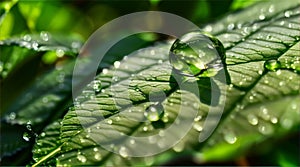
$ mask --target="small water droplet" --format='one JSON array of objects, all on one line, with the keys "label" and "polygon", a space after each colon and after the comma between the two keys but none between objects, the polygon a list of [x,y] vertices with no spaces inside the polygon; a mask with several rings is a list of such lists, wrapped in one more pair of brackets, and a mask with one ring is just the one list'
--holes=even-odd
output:
[{"label": "small water droplet", "polygon": [[39,44],[38,43],[34,41],[32,44],[32,48],[35,50],[39,50],[38,49]]},{"label": "small water droplet", "polygon": [[102,71],[103,74],[107,74],[108,73],[108,69],[104,68]]},{"label": "small water droplet", "polygon": [[193,103],[193,108],[197,110],[199,109],[200,105],[198,102],[194,102],[196,103]]},{"label": "small water droplet", "polygon": [[43,30],[40,34],[41,39],[45,41],[48,41],[49,39],[49,33],[44,31]]},{"label": "small water droplet", "polygon": [[40,135],[41,137],[45,137],[46,135],[45,131],[44,133],[43,131]]},{"label": "small water droplet", "polygon": [[119,151],[119,153],[122,157],[127,158],[128,157],[128,153],[126,147],[122,146]]},{"label": "small water droplet", "polygon": [[235,24],[232,23],[228,25],[227,28],[229,30],[233,30],[235,28]]},{"label": "small water droplet", "polygon": [[155,104],[157,105],[152,105],[148,107],[148,109],[144,112],[144,116],[150,121],[155,122],[153,121],[158,121],[160,119],[161,115],[163,112],[163,106],[160,104]]},{"label": "small water droplet", "polygon": [[289,18],[292,13],[291,11],[285,11],[284,16],[288,18],[288,16]]},{"label": "small water droplet", "polygon": [[101,85],[102,87],[101,82],[100,80],[95,80],[92,82],[93,90],[98,93],[99,92],[101,91]]},{"label": "small water droplet", "polygon": [[80,162],[85,163],[87,161],[86,157],[80,154],[79,155],[78,153],[77,158]]},{"label": "small water droplet", "polygon": [[291,68],[295,70],[295,72],[300,72],[300,61],[295,61],[291,64]]},{"label": "small water droplet", "polygon": [[143,131],[148,131],[148,127],[146,126],[144,126],[143,129]]},{"label": "small water droplet", "polygon": [[279,86],[284,86],[285,84],[285,82],[284,81],[280,81],[279,84]]},{"label": "small water droplet", "polygon": [[201,132],[203,130],[203,126],[198,122],[195,122],[193,125],[193,127],[196,131]]},{"label": "small water droplet", "polygon": [[9,120],[14,120],[16,117],[16,113],[15,112],[11,112],[8,117]]},{"label": "small water droplet", "polygon": [[117,68],[119,68],[121,63],[119,61],[115,61],[114,63],[114,67]]},{"label": "small water droplet", "polygon": [[273,133],[273,127],[271,125],[267,124],[263,124],[258,126],[258,131],[263,134],[265,135],[269,135]]},{"label": "small water droplet", "polygon": [[276,124],[278,121],[279,120],[275,117],[273,117],[270,119],[273,124]]},{"label": "small water droplet", "polygon": [[198,32],[193,32],[186,34],[179,39],[174,42],[171,48],[169,55],[169,59],[172,66],[175,71],[183,75],[188,76],[210,77],[216,75],[218,71],[222,69],[225,62],[225,53],[224,48],[221,42],[216,38],[210,35],[204,33]]},{"label": "small water droplet", "polygon": [[26,132],[24,132],[23,135],[23,139],[26,141],[30,141],[31,136]]},{"label": "small water droplet", "polygon": [[258,118],[254,115],[250,114],[247,116],[248,122],[252,125],[257,125],[258,123]]},{"label": "small water droplet", "polygon": [[23,40],[27,41],[31,41],[31,39],[32,39],[30,35],[27,34],[23,36]]},{"label": "small water droplet", "polygon": [[130,144],[135,144],[135,140],[133,139],[131,139],[130,142]]},{"label": "small water droplet", "polygon": [[65,53],[66,52],[62,49],[57,49],[56,52],[56,56],[59,58],[63,57]]},{"label": "small water droplet", "polygon": [[102,157],[100,153],[95,153],[94,158],[99,161],[100,159],[101,161]]},{"label": "small water droplet", "polygon": [[236,135],[232,132],[226,132],[223,137],[224,137],[224,139],[227,143],[231,144],[234,144],[237,140],[237,139]]},{"label": "small water droplet", "polygon": [[273,13],[275,9],[274,5],[270,5],[269,9],[268,10],[269,13]]},{"label": "small water droplet", "polygon": [[111,119],[107,119],[107,123],[110,124],[114,123],[113,122]]},{"label": "small water droplet", "polygon": [[264,63],[264,67],[270,71],[277,71],[280,67],[281,69],[281,63],[279,61],[275,60],[269,60]]},{"label": "small water droplet", "polygon": [[265,15],[261,14],[260,16],[259,14],[259,19],[262,20],[264,20],[266,18]]},{"label": "small water droplet", "polygon": [[195,118],[194,117],[194,121],[200,121],[202,118],[202,116],[200,115],[198,116]]},{"label": "small water droplet", "polygon": [[292,122],[294,121],[288,118],[284,118],[282,119],[281,119],[280,123],[282,126],[283,127],[286,129],[290,129],[293,125],[294,123]]},{"label": "small water droplet", "polygon": [[258,72],[259,75],[262,75],[263,73],[262,69],[261,71],[260,69]]},{"label": "small water droplet", "polygon": [[183,142],[181,142],[177,144],[173,147],[173,149],[175,152],[179,152],[183,151],[184,147],[185,146]]},{"label": "small water droplet", "polygon": [[79,49],[81,47],[81,43],[77,41],[71,43],[71,47],[74,49]]}]

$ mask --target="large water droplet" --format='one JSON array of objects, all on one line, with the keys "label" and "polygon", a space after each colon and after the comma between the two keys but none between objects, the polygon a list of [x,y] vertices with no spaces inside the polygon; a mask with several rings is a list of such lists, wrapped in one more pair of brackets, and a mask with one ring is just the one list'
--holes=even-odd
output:
[{"label": "large water droplet", "polygon": [[264,67],[270,71],[275,71],[279,69],[280,67],[281,69],[281,63],[279,61],[275,60],[269,60],[264,63]]},{"label": "large water droplet", "polygon": [[161,118],[161,114],[163,113],[163,106],[160,104],[155,104],[157,105],[152,105],[148,107],[148,109],[144,112],[144,116],[150,121],[155,122],[153,121],[157,121]]},{"label": "large water droplet", "polygon": [[176,71],[181,74],[186,76],[190,76],[209,77],[216,75],[218,71],[222,69],[225,62],[225,53],[224,48],[221,42],[216,38],[208,34],[200,32],[192,32],[182,36],[181,38],[176,40],[173,44],[170,51],[169,58],[171,64]]}]

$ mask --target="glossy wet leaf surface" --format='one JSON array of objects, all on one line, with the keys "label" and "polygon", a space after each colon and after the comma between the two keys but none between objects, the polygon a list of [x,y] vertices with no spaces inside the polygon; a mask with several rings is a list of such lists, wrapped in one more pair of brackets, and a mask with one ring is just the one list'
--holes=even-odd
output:
[{"label": "glossy wet leaf surface", "polygon": [[[172,68],[168,62],[168,55],[171,43],[163,43],[134,52],[108,69],[103,70],[96,78],[97,82],[101,82],[101,90],[95,94],[88,91],[94,88],[91,83],[77,99],[62,121],[60,129],[62,133],[54,135],[58,142],[53,144],[49,147],[42,142],[47,140],[47,136],[37,141],[34,152],[43,152],[35,155],[35,161],[43,164],[50,162],[63,165],[111,165],[115,166],[126,165],[159,165],[169,160],[172,156],[180,153],[193,155],[199,162],[234,159],[250,150],[256,144],[270,141],[297,130],[300,124],[299,87],[300,78],[298,64],[299,58],[300,20],[299,2],[294,1],[276,3],[262,2],[237,13],[230,15],[212,25],[208,25],[203,29],[213,34],[222,42],[225,48],[227,69],[231,79],[231,84],[226,85],[227,92],[225,110],[219,125],[210,138],[201,143],[198,142],[199,134],[204,133],[203,124],[209,112],[209,108],[214,106],[196,97],[187,89],[179,89],[176,81],[171,78]],[[171,137],[176,138],[176,131],[166,135],[163,130],[175,122],[180,106],[187,112],[197,111],[193,126],[186,136],[176,145],[171,149],[157,155],[143,158],[128,157],[133,150],[142,149],[134,147],[136,141],[128,140],[123,140],[125,146],[111,145],[118,154],[111,153],[97,144],[91,137],[102,143],[110,142],[120,138],[120,134],[115,133],[114,129],[128,135],[141,136],[157,134],[162,137]],[[152,104],[149,100],[149,94],[163,92],[167,98],[158,100],[165,110],[159,125],[149,122],[136,122],[131,120],[145,118],[144,113]],[[169,143],[161,138],[149,138],[149,142],[159,147],[163,147]],[[264,64],[272,60],[280,61],[280,66],[275,67]],[[221,90],[225,83],[214,80]],[[182,121],[190,118],[182,116],[178,119]],[[205,99],[206,94],[199,96]],[[46,134],[52,130],[45,130]],[[176,123],[180,125],[180,121]]]}]

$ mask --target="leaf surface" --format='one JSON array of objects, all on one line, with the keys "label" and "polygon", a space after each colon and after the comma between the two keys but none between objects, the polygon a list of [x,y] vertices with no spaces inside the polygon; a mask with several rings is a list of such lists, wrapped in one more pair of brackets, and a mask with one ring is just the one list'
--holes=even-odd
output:
[{"label": "leaf surface", "polygon": [[[182,90],[178,85],[178,80],[174,80],[171,66],[168,62],[168,54],[171,43],[160,44],[137,51],[133,53],[120,62],[120,66],[111,68],[102,72],[95,78],[102,83],[102,91],[95,94],[91,93],[91,84],[87,86],[84,92],[77,98],[75,108],[70,109],[63,119],[61,128],[60,143],[55,148],[61,150],[54,153],[47,151],[37,159],[37,165],[57,158],[57,164],[78,165],[112,165],[116,166],[125,165],[159,165],[171,159],[172,155],[189,153],[196,157],[200,162],[222,160],[230,158],[234,159],[245,153],[256,144],[278,138],[285,134],[292,133],[299,128],[300,123],[299,88],[300,79],[299,70],[299,32],[300,28],[299,19],[299,2],[295,1],[287,2],[262,2],[252,6],[238,13],[232,14],[216,23],[207,26],[203,29],[216,35],[222,42],[226,50],[227,69],[231,79],[231,84],[227,85],[217,80],[210,81],[218,85],[220,93],[227,89],[224,113],[216,131],[204,142],[198,143],[199,134],[203,133],[209,129],[202,129],[210,109],[216,107],[200,99],[210,94],[201,94],[199,99],[188,87],[188,83]],[[164,147],[169,144],[171,140],[178,137],[178,130],[166,132],[167,128],[177,124],[181,129],[185,129],[184,121],[193,119],[190,114],[181,114],[180,110],[187,113],[197,112],[192,127],[182,140],[169,150],[156,155],[143,158],[128,158],[129,154],[137,151],[146,152],[151,147],[135,148],[135,142],[124,136],[149,136],[157,134],[163,138],[149,138],[149,143],[156,147]],[[139,122],[145,118],[144,113],[149,106],[153,104],[153,99],[163,106],[164,114],[159,123],[146,121]],[[266,65],[270,60],[278,60],[282,66],[276,71],[266,69]],[[115,153],[110,152],[98,145],[100,143],[104,146],[108,143],[119,143],[111,146]],[[156,100],[157,94],[164,94],[165,98]],[[204,81],[200,79],[197,85],[201,85]],[[43,145],[35,148],[43,149]],[[258,10],[262,13],[253,12]]]}]

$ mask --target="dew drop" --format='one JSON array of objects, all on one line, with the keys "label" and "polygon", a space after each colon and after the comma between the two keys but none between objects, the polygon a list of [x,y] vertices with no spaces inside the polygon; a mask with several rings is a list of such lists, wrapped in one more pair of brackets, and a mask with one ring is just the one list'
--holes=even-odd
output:
[{"label": "dew drop", "polygon": [[292,12],[290,11],[286,11],[284,14],[284,16],[288,18],[288,16],[289,18]]},{"label": "dew drop", "polygon": [[280,67],[281,69],[281,63],[279,61],[275,60],[269,60],[265,62],[264,65],[265,68],[270,71],[277,71]]},{"label": "dew drop", "polygon": [[27,41],[31,41],[31,39],[32,39],[30,35],[27,34],[23,36],[23,40]]},{"label": "dew drop", "polygon": [[295,72],[300,72],[300,61],[295,61],[291,64],[291,68],[295,70]]},{"label": "dew drop", "polygon": [[23,139],[26,141],[30,141],[30,137],[31,138],[29,134],[26,132],[24,132],[23,135]]},{"label": "dew drop", "polygon": [[59,58],[63,57],[65,53],[63,49],[57,49],[56,52],[56,56]]},{"label": "dew drop", "polygon": [[271,123],[276,124],[278,121],[279,120],[275,117],[273,117],[269,120],[271,120]]},{"label": "dew drop", "polygon": [[86,157],[80,154],[79,155],[78,153],[77,158],[80,162],[85,163],[87,161]]},{"label": "dew drop", "polygon": [[92,82],[93,90],[98,93],[99,92],[101,91],[101,81],[99,80],[95,80]]},{"label": "dew drop", "polygon": [[258,118],[254,115],[251,114],[247,116],[247,118],[248,122],[252,125],[257,125],[258,123]]},{"label": "dew drop", "polygon": [[287,118],[283,118],[283,120],[282,118],[280,123],[282,126],[283,127],[286,129],[290,129],[293,125],[293,121],[291,119]]},{"label": "dew drop", "polygon": [[120,62],[119,61],[115,61],[114,63],[114,67],[117,68],[121,67],[120,66]]},{"label": "dew drop", "polygon": [[235,24],[232,23],[228,25],[227,28],[229,30],[233,30],[235,28]]},{"label": "dew drop", "polygon": [[272,126],[268,124],[263,124],[265,125],[259,125],[258,127],[258,131],[263,134],[265,135],[269,135],[269,134],[273,133],[273,127]]},{"label": "dew drop", "polygon": [[103,74],[107,74],[108,73],[108,69],[104,68],[102,71]]},{"label": "dew drop", "polygon": [[131,139],[130,142],[130,144],[135,144],[135,140],[133,139]]},{"label": "dew drop", "polygon": [[200,115],[198,116],[195,118],[194,117],[194,121],[200,121],[202,118],[202,116]]},{"label": "dew drop", "polygon": [[101,161],[102,157],[100,153],[95,153],[94,158],[99,161],[100,159]]},{"label": "dew drop", "polygon": [[161,116],[163,112],[163,108],[161,104],[155,104],[157,105],[152,105],[149,107],[148,108],[144,113],[144,115],[148,120],[152,122],[157,121],[160,119],[160,115]]},{"label": "dew drop", "polygon": [[49,39],[49,33],[44,31],[43,30],[40,34],[41,39],[44,41],[48,41]]},{"label": "dew drop", "polygon": [[148,127],[146,126],[144,126],[143,129],[143,131],[148,131]]},{"label": "dew drop", "polygon": [[15,112],[11,112],[8,117],[9,120],[14,120],[16,117],[16,113]]},{"label": "dew drop", "polygon": [[43,131],[40,135],[41,137],[45,137],[46,135],[45,131],[44,133]]},{"label": "dew drop", "polygon": [[184,143],[182,142],[179,143],[173,147],[173,149],[175,152],[179,152],[183,151],[184,147]]},{"label": "dew drop", "polygon": [[126,148],[123,146],[122,146],[119,151],[119,154],[123,157],[125,158],[128,157],[128,153]]},{"label": "dew drop", "polygon": [[231,132],[228,132],[223,135],[225,136],[223,136],[225,141],[230,144],[234,144],[237,140],[237,138],[235,134]]},{"label": "dew drop", "polygon": [[107,119],[107,123],[110,124],[114,123],[113,122],[111,119]]},{"label": "dew drop", "polygon": [[261,14],[260,16],[259,14],[259,19],[262,20],[266,19],[265,18],[265,15]]},{"label": "dew drop", "polygon": [[218,72],[218,71],[222,69],[225,61],[225,53],[224,48],[221,42],[216,38],[212,36],[205,33],[199,32],[192,32],[182,36],[180,39],[178,39],[173,43],[169,53],[169,59],[172,66],[175,71],[183,75],[187,76],[191,76],[208,77],[215,76]]},{"label": "dew drop", "polygon": [[33,42],[32,44],[32,48],[35,50],[39,50],[38,49],[39,44],[37,42]]},{"label": "dew drop", "polygon": [[203,129],[202,125],[198,122],[195,122],[193,125],[193,127],[196,131],[201,132]]}]

